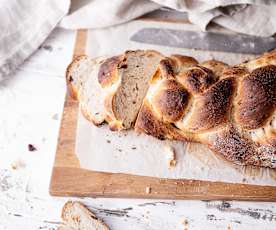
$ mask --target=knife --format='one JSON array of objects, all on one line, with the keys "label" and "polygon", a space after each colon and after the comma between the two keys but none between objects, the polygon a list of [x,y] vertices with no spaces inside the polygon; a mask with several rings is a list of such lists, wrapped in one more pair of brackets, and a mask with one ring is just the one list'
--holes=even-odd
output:
[{"label": "knife", "polygon": [[219,51],[236,53],[255,54],[260,54],[265,52],[270,51],[276,48],[276,37],[261,37],[239,34],[230,34],[214,32],[203,32],[189,31],[169,29],[149,28],[144,28],[135,33],[130,39],[131,40],[137,42],[157,45],[173,47],[195,49],[205,50],[212,51]]}]

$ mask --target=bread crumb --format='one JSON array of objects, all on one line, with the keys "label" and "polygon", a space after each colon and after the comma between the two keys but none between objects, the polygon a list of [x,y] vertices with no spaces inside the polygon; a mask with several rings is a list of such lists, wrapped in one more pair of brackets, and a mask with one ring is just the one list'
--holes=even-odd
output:
[{"label": "bread crumb", "polygon": [[188,227],[189,223],[187,219],[185,218],[181,220],[181,224],[184,226],[184,230],[188,230]]},{"label": "bread crumb", "polygon": [[11,164],[11,168],[14,170],[16,170],[20,168],[24,168],[26,166],[24,162],[21,160],[19,159],[15,161]]},{"label": "bread crumb", "polygon": [[28,150],[31,151],[36,151],[37,150],[35,146],[31,144],[28,144]]},{"label": "bread crumb", "polygon": [[168,145],[166,145],[167,155],[168,163],[168,167],[171,168],[175,167],[177,162],[176,159],[176,155],[175,150],[172,146]]},{"label": "bread crumb", "polygon": [[151,187],[146,187],[146,193],[149,194],[151,193]]}]

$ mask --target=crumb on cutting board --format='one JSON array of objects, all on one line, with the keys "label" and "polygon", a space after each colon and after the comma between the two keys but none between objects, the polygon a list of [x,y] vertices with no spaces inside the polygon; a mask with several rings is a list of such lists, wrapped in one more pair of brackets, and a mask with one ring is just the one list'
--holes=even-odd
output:
[{"label": "crumb on cutting board", "polygon": [[177,162],[176,157],[176,153],[174,147],[170,146],[171,145],[166,145],[166,147],[164,148],[166,148],[168,163],[168,167],[171,168],[175,167]]}]

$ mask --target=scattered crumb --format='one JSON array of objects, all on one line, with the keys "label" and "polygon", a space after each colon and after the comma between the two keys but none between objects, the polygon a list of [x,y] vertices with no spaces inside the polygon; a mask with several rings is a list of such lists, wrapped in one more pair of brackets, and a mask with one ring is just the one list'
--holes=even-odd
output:
[{"label": "scattered crumb", "polygon": [[146,193],[149,194],[151,193],[151,187],[146,187]]},{"label": "scattered crumb", "polygon": [[246,178],[244,178],[243,177],[242,182],[246,182]]},{"label": "scattered crumb", "polygon": [[172,146],[168,145],[166,145],[166,149],[168,154],[167,153],[168,164],[169,168],[171,168],[175,167],[177,162],[176,159],[176,155],[175,150]]},{"label": "scattered crumb", "polygon": [[131,149],[136,150],[137,148],[136,147],[132,147]]},{"label": "scattered crumb", "polygon": [[57,113],[53,115],[52,118],[54,120],[58,120],[58,114]]},{"label": "scattered crumb", "polygon": [[181,224],[184,226],[184,230],[188,230],[188,225],[189,223],[187,219],[185,218],[181,220]]},{"label": "scattered crumb", "polygon": [[16,170],[20,168],[24,168],[26,166],[24,162],[21,160],[19,159],[15,161],[11,164],[11,168],[14,170]]},{"label": "scattered crumb", "polygon": [[107,139],[106,141],[107,143],[111,143],[111,141]]},{"label": "scattered crumb", "polygon": [[122,152],[122,149],[116,149],[120,152]]},{"label": "scattered crumb", "polygon": [[31,151],[37,151],[37,149],[34,145],[30,144],[28,144],[28,150]]}]

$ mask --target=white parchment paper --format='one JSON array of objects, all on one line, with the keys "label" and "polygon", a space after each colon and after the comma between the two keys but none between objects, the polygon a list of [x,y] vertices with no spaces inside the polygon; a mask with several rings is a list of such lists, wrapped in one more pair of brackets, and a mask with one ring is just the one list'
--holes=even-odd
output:
[{"label": "white parchment paper", "polygon": [[[76,153],[78,157],[82,168],[97,171],[120,173],[124,173],[165,178],[177,178],[194,179],[240,183],[244,183],[264,185],[276,185],[276,170],[262,168],[246,167],[238,166],[226,161],[222,158],[209,150],[203,145],[196,143],[187,143],[172,141],[161,141],[149,136],[143,134],[139,135],[132,130],[128,131],[114,132],[110,131],[107,125],[96,127],[85,119],[79,111],[79,116],[76,141]],[[232,64],[238,63],[254,56],[230,53],[201,51],[166,47],[137,43],[130,41],[129,38],[134,32],[144,27],[161,27],[183,29],[196,30],[195,26],[191,25],[135,21],[126,24],[105,29],[93,30],[89,31],[87,42],[87,53],[93,57],[104,55],[117,54],[128,49],[156,49],[166,54],[177,53],[191,55],[201,60],[216,59]],[[176,163],[175,167],[169,167],[169,159],[173,152],[175,152],[176,158]]]}]

